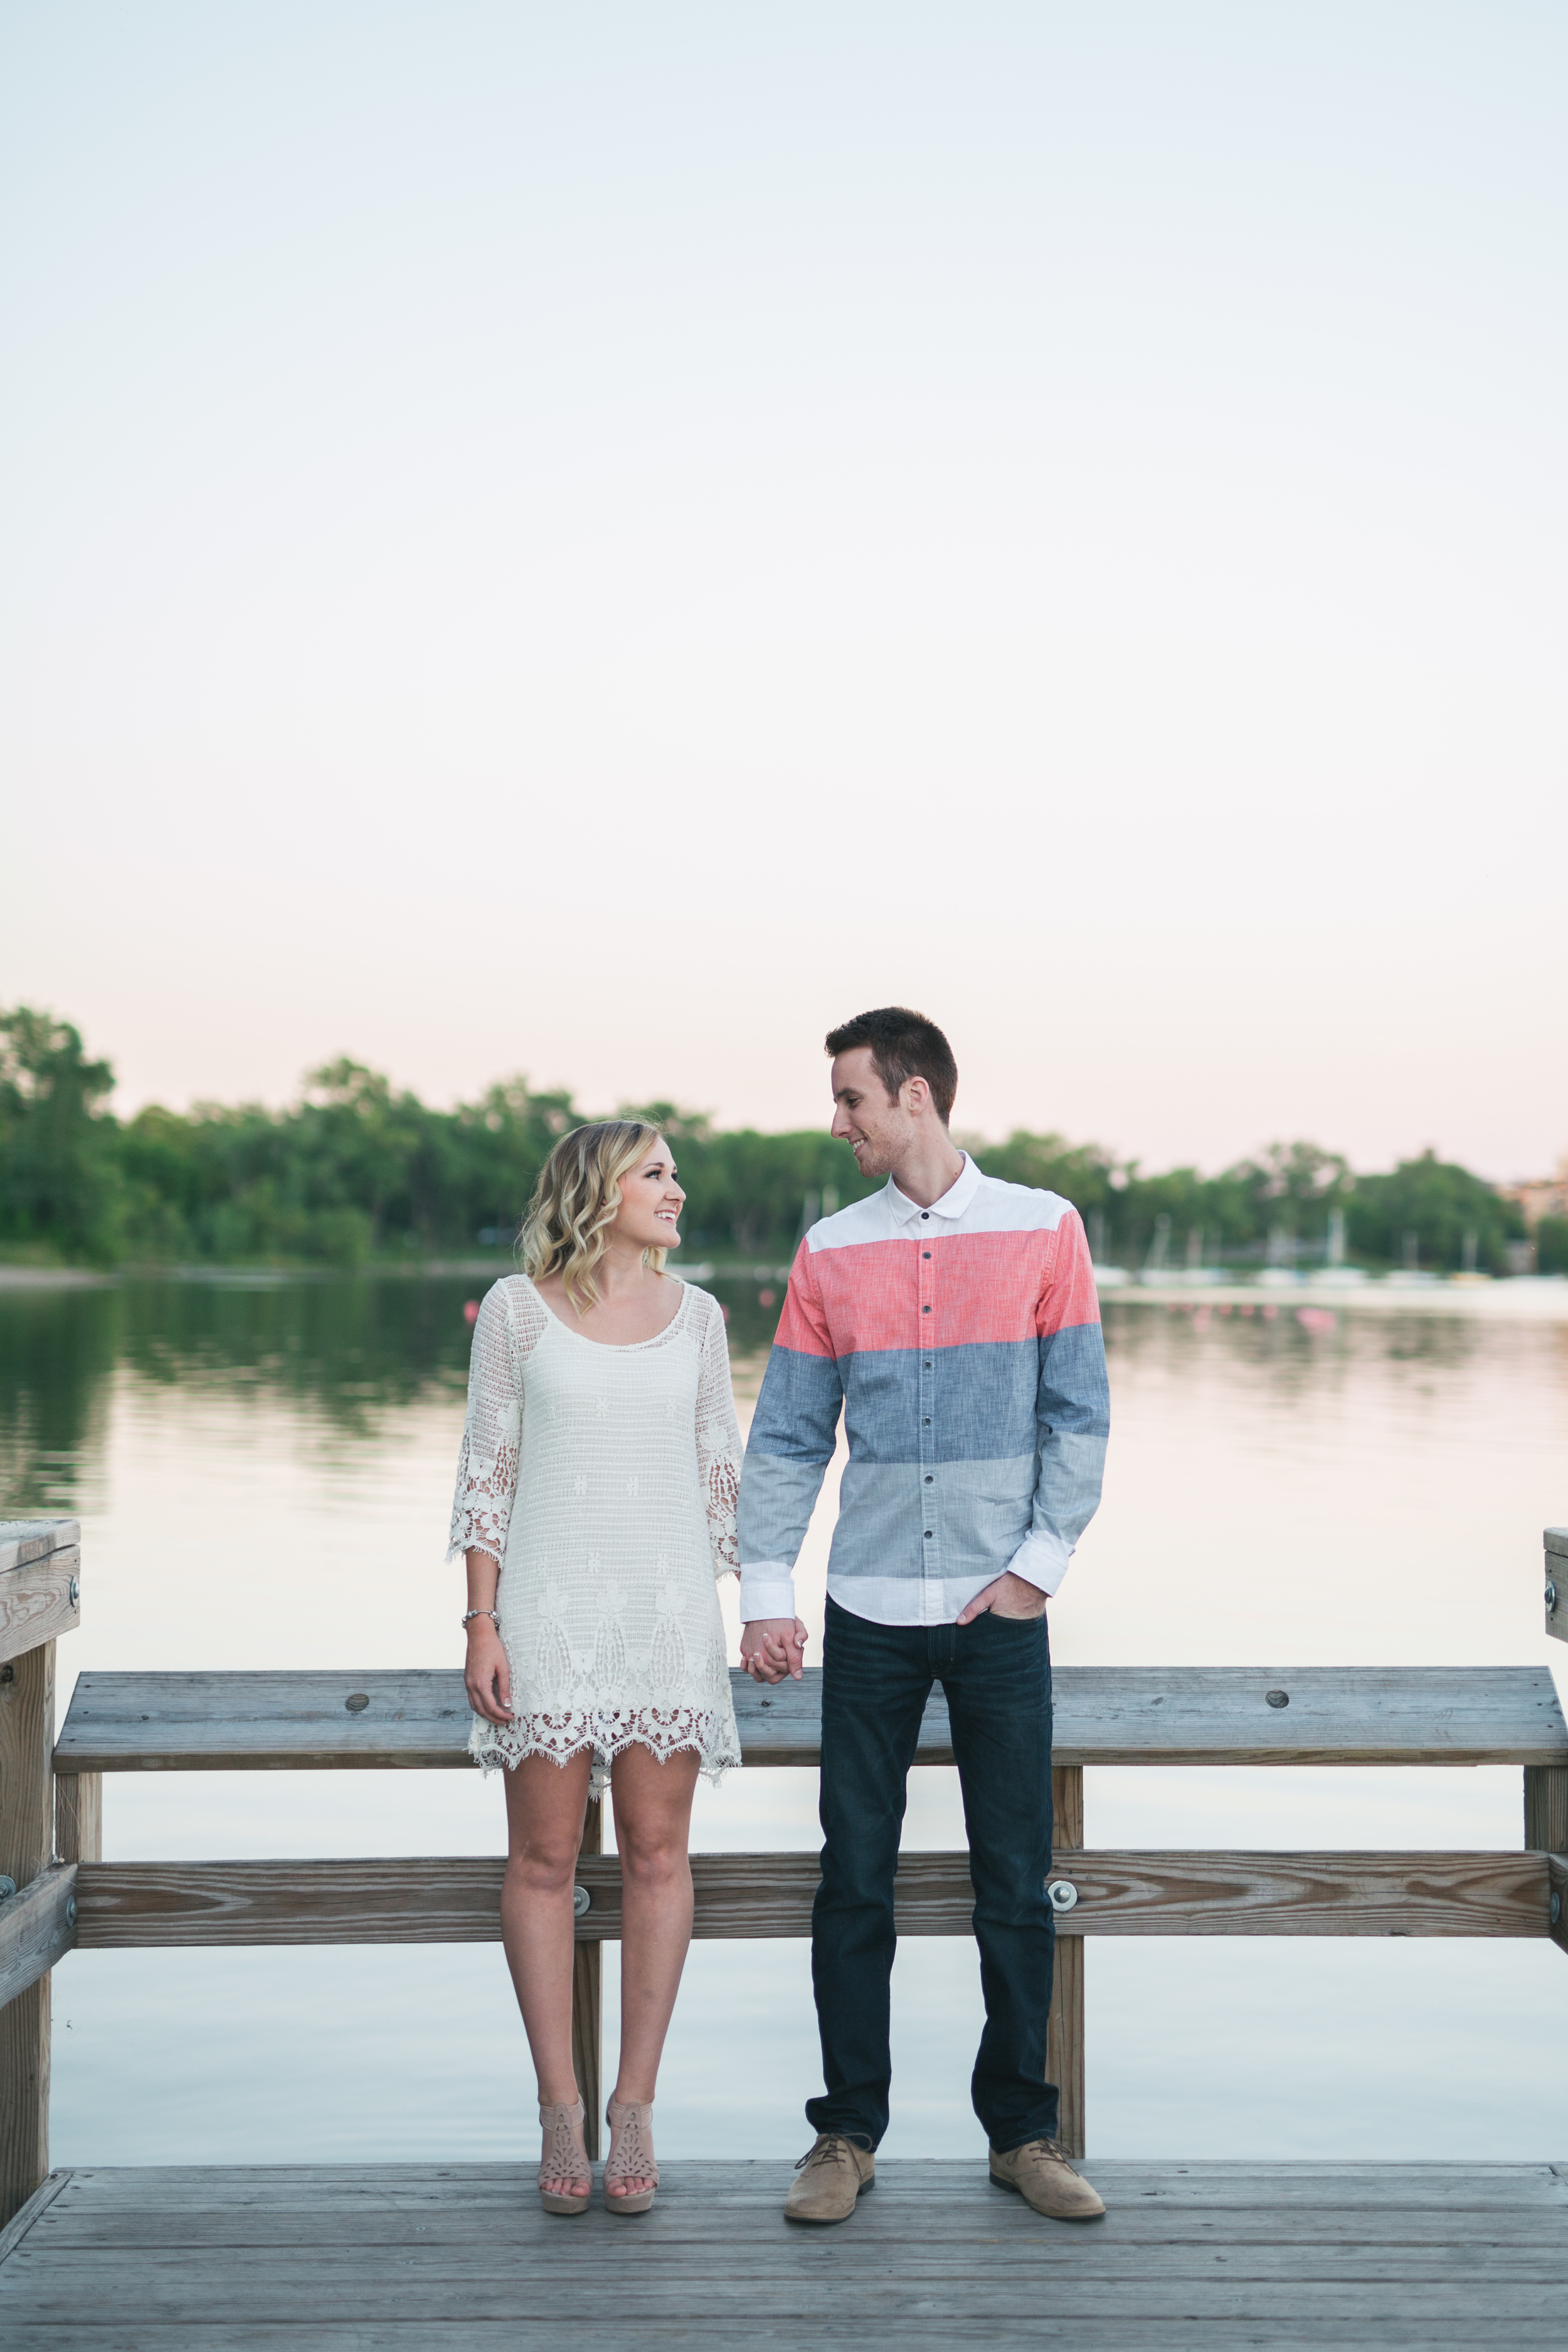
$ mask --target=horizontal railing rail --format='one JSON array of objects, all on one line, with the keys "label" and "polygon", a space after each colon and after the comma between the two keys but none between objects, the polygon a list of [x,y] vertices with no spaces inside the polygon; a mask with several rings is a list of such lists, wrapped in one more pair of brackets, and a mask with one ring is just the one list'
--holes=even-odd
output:
[{"label": "horizontal railing rail", "polygon": [[[183,1948],[258,1945],[499,1941],[501,1858],[429,1858],[55,1864],[0,1913],[0,2000],[10,1998],[72,1949]],[[1568,1949],[1568,1930],[1552,1917],[1552,1896],[1566,1866],[1550,1854],[1522,1851],[1226,1852],[1062,1849],[1054,1855],[1050,1882],[1058,1936],[1291,1936],[1555,1938]],[[694,1936],[701,1939],[805,1937],[820,1872],[815,1853],[693,1854]],[[965,1852],[906,1852],[900,1860],[895,1911],[900,1937],[968,1934],[974,1899]],[[619,1940],[622,1929],[619,1858],[610,1854],[580,1859],[577,1936],[585,1944]]]},{"label": "horizontal railing rail", "polygon": [[[1551,1675],[1545,1668],[1114,1668],[1064,1665],[1053,1676],[1053,1760],[1058,1767],[1168,1765],[1568,1765],[1568,1726]],[[82,1674],[53,1755],[57,1775],[150,1770],[468,1769],[469,1706],[456,1669]],[[819,1759],[821,1670],[766,1689],[734,1669],[731,1685],[747,1767],[814,1767]],[[915,1760],[921,1766],[953,1762],[946,1705],[939,1689],[928,1703]]]},{"label": "horizontal railing rail", "polygon": [[[1058,1935],[1380,1936],[1546,1937],[1551,1933],[1548,1856],[1523,1852],[1186,1852],[1062,1849],[1054,1854],[1049,1886],[1071,1898],[1055,1910]],[[78,1865],[76,1943],[83,1949],[271,1943],[498,1940],[503,1861],[492,1857],[382,1860],[106,1863]],[[694,1936],[711,1939],[807,1936],[820,1873],[815,1853],[693,1853]],[[903,1853],[895,1888],[899,1934],[944,1937],[970,1933],[974,1900],[964,1851]],[[583,1941],[618,1940],[622,1930],[620,1860],[608,1854],[580,1859],[577,1933]]]}]

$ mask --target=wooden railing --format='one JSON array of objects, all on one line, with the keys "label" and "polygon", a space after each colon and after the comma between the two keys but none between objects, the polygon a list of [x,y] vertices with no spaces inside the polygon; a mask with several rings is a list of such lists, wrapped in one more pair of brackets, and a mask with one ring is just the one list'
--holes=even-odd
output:
[{"label": "wooden railing", "polygon": [[[1545,1669],[1058,1669],[1055,1675],[1053,1788],[1058,1833],[1049,1884],[1059,1942],[1047,2063],[1063,2095],[1063,2138],[1080,2153],[1084,2144],[1084,1938],[1089,1935],[1550,1936],[1568,1951],[1568,1726]],[[47,2170],[48,1970],[68,1949],[498,1939],[500,1858],[158,1863],[101,1860],[101,1775],[113,1771],[468,1769],[467,1701],[457,1672],[83,1674],[51,1756],[53,1638],[78,1622],[76,1525],[61,1520],[0,1538],[0,1865],[18,1889],[0,1902],[0,2223]],[[1512,1765],[1523,1772],[1523,1845],[1507,1852],[1281,1852],[1084,1850],[1082,1775],[1087,1765]],[[694,1854],[697,1937],[804,1937],[818,1875],[816,1853]],[[579,1865],[574,2045],[593,2131],[601,2113],[600,1982],[603,1945],[620,1936],[620,1864],[604,1853],[599,1808],[591,1806]],[[819,1676],[766,1690],[732,1677],[746,1766],[814,1766],[818,1759]],[[973,1898],[965,1853],[906,1852],[900,1859],[896,1916],[902,1935],[969,1935]],[[1563,1599],[1548,1608],[1548,1630],[1568,1638],[1568,1530],[1547,1531],[1548,1586],[1559,1569]],[[946,1708],[939,1692],[927,1708],[916,1763],[952,1763]]]}]

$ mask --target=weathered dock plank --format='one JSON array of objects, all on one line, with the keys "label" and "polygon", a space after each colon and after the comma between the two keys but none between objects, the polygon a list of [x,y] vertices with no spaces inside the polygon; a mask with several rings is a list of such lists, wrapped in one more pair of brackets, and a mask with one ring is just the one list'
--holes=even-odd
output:
[{"label": "weathered dock plank", "polygon": [[75,1629],[79,1624],[79,1546],[73,1546],[31,1557],[0,1571],[0,1663],[16,1660],[42,1644]]},{"label": "weathered dock plank", "polygon": [[[1449,2329],[1426,2320],[1386,2317],[1375,2307],[1363,2322],[1343,2316],[1284,2320],[1275,2314],[1247,2318],[1176,2318],[1151,2326],[1135,2319],[1040,2311],[1010,2326],[994,2318],[905,2313],[895,2324],[857,2317],[852,2342],[873,2352],[944,2352],[947,2347],[1002,2347],[1037,2352],[1041,2346],[1094,2352],[1201,2352],[1323,2347],[1326,2352],[1384,2352],[1384,2347],[1478,2347],[1483,2352],[1536,2352],[1541,2320],[1479,2318]],[[137,2326],[132,2334],[66,2322],[18,2332],[7,2352],[296,2352],[307,2346],[332,2352],[627,2352],[625,2315],[604,2322],[539,2321],[528,2316],[502,2320],[208,2324],[196,2334],[180,2325]],[[685,2347],[767,2347],[767,2352],[823,2352],[826,2344],[846,2340],[828,2319],[795,2318],[761,2307],[760,2303],[738,2316],[638,2320],[636,2346],[677,2352]]]},{"label": "weathered dock plank", "polygon": [[[1483,2161],[1468,2167],[1435,2161],[1250,2161],[1237,2159],[1173,2160],[1117,2158],[1095,2162],[1096,2179],[1111,2164],[1121,2210],[1131,2204],[1273,2211],[1283,2204],[1321,2210],[1428,2210],[1450,2202],[1506,2214],[1531,2209],[1568,2220],[1568,2163]],[[215,2210],[224,2202],[303,2210],[332,2204],[361,2211],[380,2204],[490,2202],[506,2210],[532,2197],[532,2167],[520,2163],[380,2164],[308,2163],[243,2167],[172,2166],[78,2168],[72,2178],[91,2187],[92,2211],[111,2206]],[[777,2200],[778,2168],[763,2161],[686,2165],[682,2171],[701,2189],[701,2204],[769,2207]],[[937,2160],[886,2164],[879,2169],[878,2210],[884,2213],[893,2201],[923,2206],[931,2189],[965,2194],[973,2166]]]},{"label": "weathered dock plank", "polygon": [[[1551,1857],[1529,1852],[1384,1853],[1062,1852],[1054,1858],[1053,1876],[1071,1881],[1079,1900],[1056,1921],[1058,1935],[1266,1935],[1542,1937],[1550,1935]],[[489,1941],[499,1939],[500,1857],[387,1860],[86,1863],[77,1865],[78,1944],[83,1949],[275,1944]],[[819,1867],[813,1853],[692,1854],[697,1937],[789,1937],[807,1935]],[[895,1887],[899,1932],[910,1937],[967,1935],[974,1901],[965,1853],[904,1853]],[[620,1864],[616,1855],[581,1856],[576,1878],[591,1898],[576,1927],[581,1940],[617,1940],[621,1932]]]},{"label": "weathered dock plank", "polygon": [[[181,2246],[217,2250],[237,2245],[270,2250],[338,2246],[344,2236],[342,2214],[332,2204],[310,2203],[299,2206],[185,2210],[179,2222]],[[1449,2242],[1453,2223],[1439,2209],[1358,2210],[1346,2209],[1311,2210],[1299,2218],[1293,2240],[1300,2245],[1405,2252]],[[1134,2210],[1119,2217],[1118,2242],[1143,2252],[1194,2238],[1244,2247],[1276,2244],[1280,2229],[1277,2209],[1239,2208],[1196,2221],[1180,2211]],[[101,2252],[156,2243],[157,2209],[115,2207],[87,2218],[72,2213],[49,2228],[47,2242],[58,2253],[69,2245]],[[504,2202],[451,2200],[439,2223],[444,2242],[454,2248],[486,2244],[503,2215],[531,2191],[531,2175]],[[1533,2208],[1491,2215],[1470,2237],[1472,2246],[1532,2260],[1541,2251],[1541,2220]],[[408,2203],[391,2201],[354,2210],[354,2242],[361,2246],[401,2246],[426,2223],[411,2220]],[[669,2225],[658,2260],[672,2247],[730,2243],[737,2225],[737,2204],[716,2201],[698,2221],[687,2216]],[[884,2222],[879,2242],[929,2248],[931,2219],[924,2208]]]},{"label": "weathered dock plank", "polygon": [[74,1865],[53,1865],[40,1872],[31,1883],[0,1905],[0,2004],[7,2003],[34,1984],[75,1946]]},{"label": "weathered dock plank", "polygon": [[80,1525],[77,1518],[0,1519],[0,1575],[69,1549],[79,1550]]},{"label": "weathered dock plank", "polygon": [[[1208,2247],[1186,2260],[1168,2247],[1158,2263],[1160,2302],[1145,2249],[1117,2262],[1035,2246],[1013,2250],[974,2240],[944,2252],[925,2252],[906,2244],[799,2255],[777,2306],[829,2326],[885,2315],[891,2298],[910,2308],[968,2318],[988,2310],[1016,2315],[1031,2298],[1047,2294],[1053,2316],[1120,2315],[1152,2320],[1174,2303],[1186,2315],[1258,2316],[1282,2294],[1308,2294],[1319,2313],[1366,2316],[1377,2287],[1408,2316],[1423,2313],[1446,2323],[1494,2315],[1501,2291],[1520,2319],[1555,2324],[1554,2305],[1568,2282],[1563,2264],[1543,2254],[1532,2268],[1484,2272],[1471,2248],[1462,2275],[1434,2278],[1430,2248],[1398,2263],[1384,2251],[1361,2277],[1319,2249],[1310,2256]],[[527,2308],[542,2266],[537,2251],[508,2242],[477,2263],[472,2248],[411,2245],[350,2268],[342,2248],[294,2251],[283,2263],[275,2250],[226,2249],[217,2261],[180,2249],[75,2254],[71,2279],[46,2280],[47,2256],[28,2254],[26,2241],[12,2260],[24,2287],[31,2275],[41,2317],[79,2317],[98,2302],[107,2318],[131,2302],[192,2324],[262,2315],[309,2328],[331,2318],[404,2323],[415,2316],[504,2319]],[[618,2272],[628,2314],[677,2321],[690,2308],[702,2274],[723,2279],[728,2251],[718,2242],[662,2263],[648,2240],[641,2255],[616,2256],[601,2241],[573,2254],[550,2251],[551,2282],[566,2311],[603,2295],[610,2274]]]},{"label": "weathered dock plank", "polygon": [[[46,1639],[0,1666],[0,1871],[20,1893],[7,1895],[8,1904],[22,1904],[17,1948],[10,1956],[20,1964],[16,1989],[0,2008],[0,2222],[6,2221],[26,2204],[49,2169],[47,2132],[50,2056],[50,1979],[47,1970],[30,1969],[28,1930],[40,1925],[36,1899],[26,1893],[51,1861],[54,1822],[50,1761],[54,1720],[55,1642]],[[26,1567],[5,1571],[6,1577],[29,1571]]]},{"label": "weathered dock plank", "polygon": [[634,2231],[595,2207],[580,2221],[554,2222],[539,2211],[527,2166],[94,2169],[57,2176],[23,2215],[0,2257],[0,2331],[13,2352],[246,2352],[304,2341],[342,2352],[573,2345],[624,2352],[632,2316],[638,2345],[813,2347],[840,2334],[880,2352],[897,2346],[1088,2347],[1089,2352],[1197,2352],[1201,2346],[1525,2347],[1553,2327],[1568,2290],[1568,2178],[1549,2165],[1181,2165],[1099,2161],[1086,2167],[1111,2204],[1105,2222],[1077,2230],[1046,2223],[987,2183],[983,2161],[882,2165],[876,2193],[837,2231],[792,2231],[780,2210],[789,2162],[672,2163],[655,2210]]},{"label": "weathered dock plank", "polygon": [[[1161,1669],[1064,1667],[1054,1676],[1054,1759],[1057,1765],[1416,1764],[1552,1766],[1568,1763],[1568,1729],[1551,1675],[1543,1668]],[[468,1768],[468,1712],[459,1672],[436,1668],[353,1672],[83,1674],[56,1748],[56,1771]],[[744,1758],[749,1766],[815,1766],[820,1751],[820,1671],[766,1691],[737,1671],[731,1676]],[[927,1709],[916,1761],[951,1764],[952,1748],[944,1700],[937,1691]]]}]

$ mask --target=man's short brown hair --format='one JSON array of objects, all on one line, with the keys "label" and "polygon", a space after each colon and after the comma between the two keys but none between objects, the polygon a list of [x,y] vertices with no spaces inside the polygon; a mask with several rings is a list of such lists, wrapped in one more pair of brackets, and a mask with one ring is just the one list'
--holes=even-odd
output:
[{"label": "man's short brown hair", "polygon": [[925,1079],[943,1123],[949,1119],[957,1091],[958,1072],[952,1048],[941,1029],[918,1012],[895,1005],[864,1013],[829,1032],[825,1042],[827,1054],[834,1056],[863,1046],[870,1048],[875,1066],[890,1098],[896,1099],[904,1082],[916,1076]]}]

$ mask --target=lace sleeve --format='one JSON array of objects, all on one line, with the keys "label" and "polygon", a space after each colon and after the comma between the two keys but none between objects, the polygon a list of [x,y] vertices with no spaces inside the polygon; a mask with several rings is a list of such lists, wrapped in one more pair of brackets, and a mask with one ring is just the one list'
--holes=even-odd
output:
[{"label": "lace sleeve", "polygon": [[458,1467],[447,1559],[471,1549],[485,1550],[504,1565],[508,1528],[518,1479],[521,1448],[522,1392],[504,1282],[494,1285],[481,1304],[473,1336],[467,1418]]},{"label": "lace sleeve", "polygon": [[740,1571],[736,1528],[742,1445],[731,1388],[729,1353],[722,1311],[711,1296],[706,1300],[708,1318],[703,1336],[696,1414],[697,1448],[715,1577]]}]

